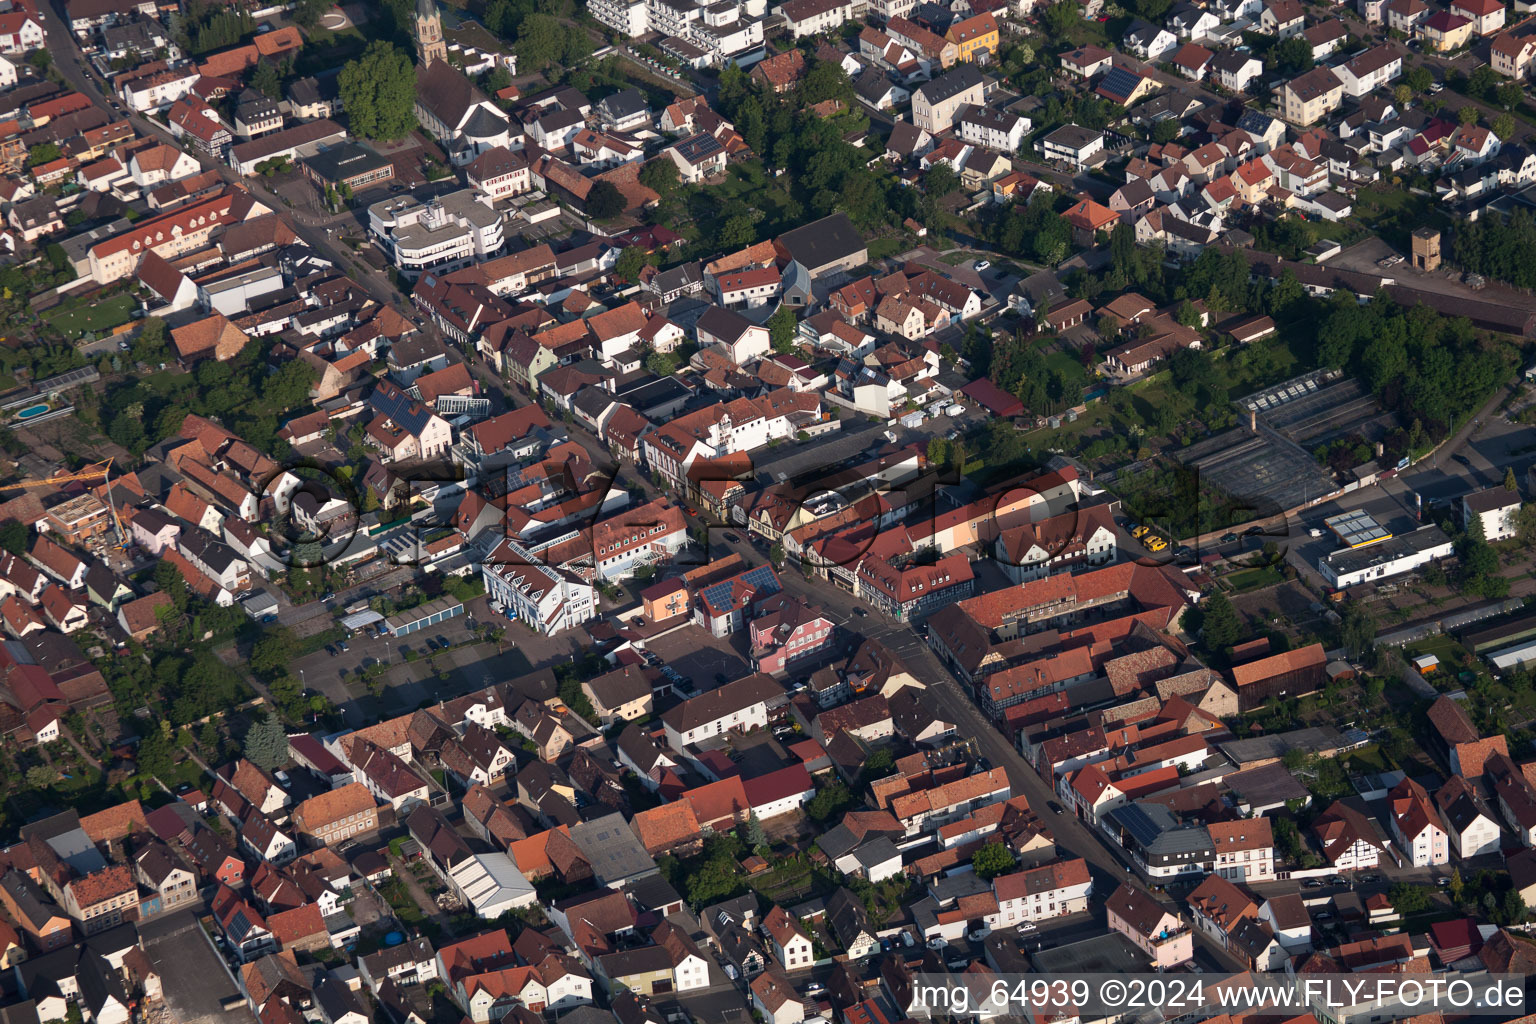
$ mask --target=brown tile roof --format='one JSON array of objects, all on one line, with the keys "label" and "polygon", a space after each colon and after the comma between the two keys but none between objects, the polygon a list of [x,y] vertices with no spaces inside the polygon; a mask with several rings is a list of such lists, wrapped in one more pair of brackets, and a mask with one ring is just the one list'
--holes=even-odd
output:
[{"label": "brown tile roof", "polygon": [[144,830],[148,828],[144,809],[138,800],[130,800],[99,812],[80,818],[80,826],[94,843],[103,843],[122,839],[136,829]]},{"label": "brown tile roof", "polygon": [[700,825],[690,803],[685,800],[676,800],[635,814],[632,820],[632,828],[649,854],[658,855],[701,837]]},{"label": "brown tile roof", "polygon": [[309,903],[299,907],[268,916],[266,922],[269,929],[282,946],[286,947],[296,942],[328,933],[318,904]]},{"label": "brown tile roof", "polygon": [[362,783],[354,782],[304,800],[293,810],[294,821],[309,832],[316,832],[328,824],[345,818],[352,814],[364,812],[376,806],[373,796]]},{"label": "brown tile roof", "polygon": [[1285,673],[1326,664],[1326,655],[1321,643],[1316,643],[1236,666],[1232,670],[1234,682],[1240,687],[1265,681]]},{"label": "brown tile roof", "polygon": [[85,909],[134,891],[136,887],[132,872],[126,865],[114,864],[71,881],[68,886],[80,908]]},{"label": "brown tile roof", "polygon": [[238,353],[250,339],[222,314],[216,314],[175,329],[170,333],[173,344],[181,359],[208,358],[227,359]]},{"label": "brown tile roof", "polygon": [[1509,755],[1507,740],[1502,734],[1476,740],[1472,742],[1458,744],[1453,748],[1460,767],[1461,776],[1473,779],[1482,775],[1488,759],[1495,754]]},{"label": "brown tile roof", "polygon": [[1475,742],[1479,735],[1461,703],[1443,694],[1431,706],[1427,713],[1428,718],[1447,747],[1453,747],[1459,744]]},{"label": "brown tile roof", "polygon": [[1169,911],[1153,899],[1145,890],[1129,883],[1122,883],[1106,902],[1106,909],[1113,913],[1142,935],[1150,937]]}]

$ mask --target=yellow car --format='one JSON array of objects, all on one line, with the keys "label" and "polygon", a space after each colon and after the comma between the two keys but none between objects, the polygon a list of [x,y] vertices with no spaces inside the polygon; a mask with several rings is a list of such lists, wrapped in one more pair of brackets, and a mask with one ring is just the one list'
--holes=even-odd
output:
[{"label": "yellow car", "polygon": [[1154,536],[1144,542],[1149,551],[1160,552],[1168,547],[1168,542],[1160,537]]},{"label": "yellow car", "polygon": [[1150,532],[1151,528],[1145,525],[1138,525],[1132,531],[1132,536],[1137,539],[1140,539]]}]

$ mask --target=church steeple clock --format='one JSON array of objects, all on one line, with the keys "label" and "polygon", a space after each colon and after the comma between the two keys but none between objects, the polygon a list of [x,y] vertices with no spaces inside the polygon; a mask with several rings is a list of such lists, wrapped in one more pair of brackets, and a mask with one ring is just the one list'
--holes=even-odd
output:
[{"label": "church steeple clock", "polygon": [[435,0],[417,0],[415,19],[415,40],[420,62],[424,67],[436,60],[447,60],[447,47],[442,32],[441,18],[438,12]]}]

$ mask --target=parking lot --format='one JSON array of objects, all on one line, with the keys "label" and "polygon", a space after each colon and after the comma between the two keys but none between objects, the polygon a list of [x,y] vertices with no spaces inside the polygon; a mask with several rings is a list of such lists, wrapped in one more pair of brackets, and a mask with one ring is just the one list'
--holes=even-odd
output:
[{"label": "parking lot", "polygon": [[[300,659],[293,668],[303,684],[320,692],[341,710],[347,726],[357,727],[370,721],[411,711],[426,701],[439,701],[505,681],[576,656],[591,641],[584,630],[569,631],[556,638],[545,637],[490,611],[483,596],[466,603],[466,614],[444,621],[428,629],[399,638],[388,636],[369,638],[360,633],[347,641],[347,651],[332,646]],[[492,623],[505,627],[502,643],[472,642],[470,623]],[[370,694],[358,671],[379,664],[386,666],[377,681],[382,688],[378,696]],[[440,638],[447,644],[433,652],[428,643],[436,644]]]}]

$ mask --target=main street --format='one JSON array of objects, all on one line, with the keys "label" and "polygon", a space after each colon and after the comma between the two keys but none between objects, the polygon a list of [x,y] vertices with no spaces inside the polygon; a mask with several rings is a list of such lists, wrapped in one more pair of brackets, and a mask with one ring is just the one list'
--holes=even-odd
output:
[{"label": "main street", "polygon": [[[878,641],[902,660],[911,673],[937,695],[939,708],[954,719],[959,734],[974,740],[981,756],[1006,773],[1013,794],[1023,796],[1052,832],[1062,856],[1084,858],[1094,872],[1097,894],[1103,899],[1122,881],[1145,886],[1129,868],[1122,852],[1113,848],[1073,814],[1054,810],[1055,795],[1028,762],[987,720],[912,625],[889,620],[830,582],[804,576],[795,566],[786,566],[779,576],[787,592],[822,608],[831,620],[844,629]],[[758,564],[766,561],[766,551],[754,545],[745,529],[713,523],[708,526],[709,558],[718,558],[730,551]],[[469,361],[483,385],[499,394],[509,407],[527,404],[527,399],[495,376],[482,359],[470,353]],[[612,466],[614,461],[604,445],[577,422],[569,425],[570,436],[588,450],[596,466]],[[627,477],[621,486],[639,489],[648,499],[661,496],[650,480],[619,465],[614,471]],[[1217,962],[1235,971],[1245,968],[1202,933],[1198,940]],[[1175,905],[1171,899],[1160,897],[1172,909]],[[708,525],[711,520],[700,514],[699,521]],[[687,504],[680,496],[672,495],[673,500]]]}]

